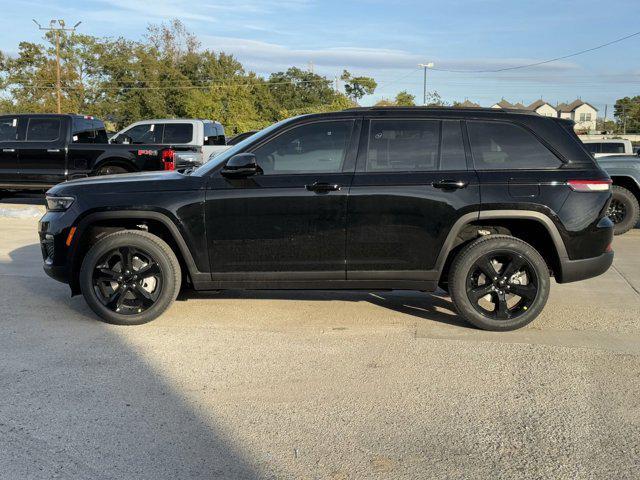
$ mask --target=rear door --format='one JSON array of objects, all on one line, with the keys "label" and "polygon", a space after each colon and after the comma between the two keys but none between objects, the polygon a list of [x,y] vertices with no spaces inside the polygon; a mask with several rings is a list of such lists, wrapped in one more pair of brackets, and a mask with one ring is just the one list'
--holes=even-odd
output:
[{"label": "rear door", "polygon": [[18,141],[18,116],[2,116],[0,119],[0,186],[3,184],[11,184],[19,181],[18,151],[20,144]]},{"label": "rear door", "polygon": [[68,125],[68,118],[61,116],[38,116],[25,118],[26,125],[24,139],[20,147],[18,158],[21,182],[36,186],[41,185],[45,186],[60,183],[66,179],[66,149]]},{"label": "rear door", "polygon": [[347,221],[347,280],[405,280],[427,281],[436,279],[436,262],[442,246],[453,224],[465,213],[477,210],[479,203],[479,188],[476,174],[469,169],[461,121],[417,118],[371,118],[364,127],[356,173],[350,190]]},{"label": "rear door", "polygon": [[533,132],[524,126],[512,122],[483,120],[470,120],[466,122],[474,164],[481,183],[482,210],[513,208],[536,210],[544,209],[558,212],[566,199],[569,192],[565,182],[567,174],[565,170],[560,169],[563,163]]}]

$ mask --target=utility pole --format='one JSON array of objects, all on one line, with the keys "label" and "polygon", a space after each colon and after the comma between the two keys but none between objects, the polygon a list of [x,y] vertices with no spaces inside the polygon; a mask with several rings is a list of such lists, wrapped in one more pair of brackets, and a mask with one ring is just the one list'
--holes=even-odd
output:
[{"label": "utility pole", "polygon": [[418,66],[422,68],[424,68],[423,85],[423,105],[426,106],[427,104],[427,68],[431,68],[435,67],[433,62],[429,62],[425,64],[419,64]]},{"label": "utility pole", "polygon": [[56,45],[56,81],[57,103],[57,113],[61,114],[61,86],[60,63],[60,32],[75,32],[76,28],[82,23],[78,21],[72,28],[65,28],[65,21],[61,19],[56,20],[54,19],[50,21],[49,27],[43,27],[33,18],[33,22],[38,26],[39,30],[54,32]]}]

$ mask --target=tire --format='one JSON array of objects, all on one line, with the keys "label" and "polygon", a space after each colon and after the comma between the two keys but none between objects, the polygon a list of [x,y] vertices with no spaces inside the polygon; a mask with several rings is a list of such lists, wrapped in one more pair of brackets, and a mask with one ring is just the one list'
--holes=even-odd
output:
[{"label": "tire", "polygon": [[621,186],[615,185],[612,188],[612,199],[607,214],[614,224],[614,235],[621,235],[634,228],[640,218],[640,208],[637,197],[629,190]]},{"label": "tire", "polygon": [[[170,246],[158,237],[147,232],[135,230],[124,230],[107,235],[92,246],[83,260],[79,278],[81,291],[89,307],[107,323],[122,325],[138,325],[152,321],[164,312],[177,297],[181,284],[181,270],[179,262]],[[137,272],[146,272],[148,276],[138,278]]]},{"label": "tire", "polygon": [[101,167],[97,170],[96,175],[100,176],[105,175],[109,175],[129,173],[129,170],[123,167],[116,165],[106,165]]},{"label": "tire", "polygon": [[465,320],[481,329],[496,331],[505,331],[518,329],[533,321],[543,309],[547,301],[550,289],[549,269],[540,254],[529,244],[517,238],[506,235],[487,235],[474,241],[462,249],[454,259],[449,276],[449,286],[451,297],[459,313]]}]

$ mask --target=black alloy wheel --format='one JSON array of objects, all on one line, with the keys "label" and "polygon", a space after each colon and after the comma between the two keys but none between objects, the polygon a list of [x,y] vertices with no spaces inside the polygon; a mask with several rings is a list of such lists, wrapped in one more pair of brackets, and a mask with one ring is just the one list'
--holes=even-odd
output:
[{"label": "black alloy wheel", "polygon": [[533,321],[542,311],[547,301],[550,289],[550,276],[549,267],[538,251],[524,240],[508,235],[491,234],[479,238],[466,245],[455,257],[447,277],[449,290],[455,306],[461,317],[478,328],[496,331],[505,331],[520,328]]},{"label": "black alloy wheel", "polygon": [[619,224],[624,221],[627,214],[627,209],[624,203],[618,199],[614,197],[611,201],[607,214],[614,224]]},{"label": "black alloy wheel", "polygon": [[466,286],[466,292],[470,302],[479,313],[491,319],[498,320],[508,320],[515,319],[529,310],[537,297],[538,291],[538,279],[535,270],[528,260],[516,252],[506,251],[499,251],[484,255],[477,259],[469,271]]},{"label": "black alloy wheel", "polygon": [[98,299],[110,310],[124,315],[139,314],[150,308],[157,300],[163,287],[163,276],[160,267],[150,254],[139,249],[127,246],[123,246],[112,250],[103,256],[95,268],[93,274],[93,286]]},{"label": "black alloy wheel", "polygon": [[151,321],[163,313],[177,297],[182,283],[181,267],[175,254],[169,245],[161,238],[145,231],[131,230],[123,230],[106,235],[94,244],[84,257],[80,271],[79,284],[84,297],[91,309],[107,322],[122,325],[137,325]]}]

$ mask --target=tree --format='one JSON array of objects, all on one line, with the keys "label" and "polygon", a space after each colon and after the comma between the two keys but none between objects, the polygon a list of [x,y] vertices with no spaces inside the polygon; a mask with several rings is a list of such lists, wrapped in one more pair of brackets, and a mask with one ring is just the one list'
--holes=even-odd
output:
[{"label": "tree", "polygon": [[[221,121],[229,133],[235,133],[264,127],[282,118],[304,113],[339,110],[353,106],[354,102],[344,94],[334,90],[331,79],[294,67],[272,74],[268,80],[246,71],[241,63],[231,55],[202,48],[197,38],[188,31],[181,22],[175,20],[167,24],[151,25],[143,39],[135,41],[123,38],[103,38],[62,32],[60,36],[62,111],[92,114],[109,122],[111,127],[120,128],[139,119],[184,117],[209,118]],[[43,38],[43,43],[21,42],[15,57],[0,52],[0,112],[56,112],[56,95],[55,38],[50,31]],[[366,92],[374,89],[364,76],[352,79],[353,87]]]},{"label": "tree", "polygon": [[395,105],[400,106],[415,106],[415,96],[410,94],[405,90],[398,92],[395,98]]},{"label": "tree", "polygon": [[633,97],[626,97],[616,100],[614,107],[614,115],[619,127],[619,131],[628,133],[631,132],[640,132],[640,96],[635,96]]},{"label": "tree", "polygon": [[373,94],[377,86],[377,82],[373,78],[361,76],[359,77],[353,77],[351,73],[346,70],[344,70],[341,76],[341,80],[345,82],[345,90],[347,97],[356,102],[362,98],[363,96]]}]

